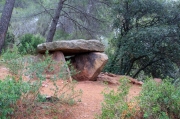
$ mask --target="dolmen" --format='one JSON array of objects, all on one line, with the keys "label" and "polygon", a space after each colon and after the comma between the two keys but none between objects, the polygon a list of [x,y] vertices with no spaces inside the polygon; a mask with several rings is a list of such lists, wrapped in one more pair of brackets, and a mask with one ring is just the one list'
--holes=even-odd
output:
[{"label": "dolmen", "polygon": [[[72,75],[72,78],[78,81],[94,81],[100,73],[107,62],[108,61],[108,57],[107,55],[103,53],[105,48],[103,44],[98,40],[89,40],[80,39],[76,40],[67,40],[50,42],[39,44],[37,47],[37,51],[42,54],[45,54],[46,51],[49,51],[50,54],[52,54],[52,59],[58,62],[63,65],[64,64],[66,60],[65,57],[68,57],[68,59],[72,65],[75,70],[76,70],[76,74]],[[69,79],[71,79],[71,75],[69,71],[69,68],[64,69],[68,72],[69,72],[68,75]],[[59,66],[57,67],[61,67],[63,66]]]}]

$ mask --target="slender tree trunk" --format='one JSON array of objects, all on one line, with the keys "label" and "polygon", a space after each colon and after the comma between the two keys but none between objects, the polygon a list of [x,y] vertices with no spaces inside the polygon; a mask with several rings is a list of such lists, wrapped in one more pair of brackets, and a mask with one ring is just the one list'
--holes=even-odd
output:
[{"label": "slender tree trunk", "polygon": [[60,16],[61,10],[62,12],[63,5],[66,0],[59,0],[59,1],[56,11],[55,9],[55,13],[53,19],[51,23],[50,29],[47,36],[46,42],[52,42],[53,40],[54,35],[56,31],[56,27]]},{"label": "slender tree trunk", "polygon": [[4,45],[6,33],[7,33],[8,27],[11,17],[14,6],[15,0],[6,0],[6,1],[2,14],[0,22],[0,52],[1,52]]}]

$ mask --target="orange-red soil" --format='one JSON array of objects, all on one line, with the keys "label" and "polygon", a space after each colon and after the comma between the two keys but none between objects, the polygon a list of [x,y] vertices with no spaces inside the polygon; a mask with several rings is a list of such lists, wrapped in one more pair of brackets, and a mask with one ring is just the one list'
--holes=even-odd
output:
[{"label": "orange-red soil", "polygon": [[[53,114],[47,114],[47,112],[43,111],[40,114],[37,118],[39,117],[40,119],[44,118],[45,119],[68,119],[94,119],[95,115],[101,113],[101,104],[103,100],[103,97],[102,92],[107,86],[111,89],[117,90],[118,86],[117,84],[113,84],[103,85],[105,84],[101,81],[84,81],[80,82],[77,82],[75,90],[81,89],[83,92],[81,100],[82,101],[72,106],[70,106],[64,105],[63,107],[59,107],[59,108],[63,108],[64,112],[63,116],[53,116]],[[130,99],[138,95],[141,90],[141,86],[136,84],[133,84],[132,82],[128,97]],[[45,80],[47,81],[43,82],[43,87],[42,85],[41,91],[42,93],[47,95],[51,95],[52,91],[49,89],[53,87],[53,82],[52,84],[49,80]],[[9,73],[7,69],[5,67],[1,66],[0,69],[0,79],[2,79],[6,77]],[[58,86],[62,85],[63,80],[58,80],[57,83]],[[117,76],[113,78],[120,79],[121,76]],[[49,106],[51,106],[50,103]],[[37,111],[36,109],[35,111]]]}]

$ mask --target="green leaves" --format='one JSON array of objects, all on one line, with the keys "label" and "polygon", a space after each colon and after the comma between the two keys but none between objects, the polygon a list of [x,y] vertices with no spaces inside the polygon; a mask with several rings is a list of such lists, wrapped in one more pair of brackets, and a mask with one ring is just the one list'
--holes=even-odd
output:
[{"label": "green leaves", "polygon": [[[155,82],[153,79],[149,78],[143,84],[141,92],[139,96],[135,98],[137,100],[133,101],[127,101],[126,98],[127,95],[129,90],[129,84],[128,80],[124,79],[122,80],[121,84],[118,89],[118,91],[111,90],[111,91],[107,93],[103,93],[104,95],[104,101],[102,104],[102,112],[100,116],[97,118],[102,119],[117,119],[122,118],[120,119],[131,118],[135,118],[156,119],[175,119],[180,118],[180,113],[179,115],[180,109],[180,93],[179,89],[180,87],[176,87],[172,84],[171,83],[172,79],[166,79],[164,80],[160,83]],[[140,114],[138,117],[138,113]]]},{"label": "green leaves", "polygon": [[42,43],[46,40],[45,39],[39,36],[30,34],[26,34],[20,38],[20,45],[18,49],[20,53],[25,54],[32,54],[36,53],[36,51],[37,45]]},{"label": "green leaves", "polygon": [[17,100],[21,98],[22,93],[25,93],[27,88],[25,86],[27,85],[24,83],[20,81],[22,80],[17,81],[13,79],[15,78],[9,77],[6,78],[6,79],[2,81],[0,79],[0,108],[1,106],[0,111],[1,118],[8,118],[7,115],[9,115],[13,114],[13,112],[17,105],[16,104]]},{"label": "green leaves", "polygon": [[14,48],[10,50],[11,49],[7,49],[4,53],[3,51],[2,57],[1,57],[3,61],[0,63],[4,64],[7,68],[9,68],[10,73],[12,73],[14,75],[22,75],[23,69],[24,68],[23,61],[24,61],[22,57],[21,58],[21,54],[18,52],[18,48],[16,47],[14,47]]},{"label": "green leaves", "polygon": [[180,97],[178,88],[174,88],[176,87],[168,81],[163,81],[163,82],[159,84],[154,81],[151,79],[145,83],[144,84],[139,98],[140,106],[142,110],[144,113],[144,117],[149,119],[152,118],[156,119],[157,118],[167,118],[165,119],[172,118],[180,118],[179,111],[180,113]]},{"label": "green leaves", "polygon": [[107,64],[111,67],[106,69],[110,72],[116,73],[124,75],[130,75],[133,77],[138,77],[138,75],[143,74],[150,76],[164,78],[168,76],[173,78],[177,77],[175,72],[178,72],[179,61],[178,60],[180,57],[180,32],[179,34],[180,29],[179,24],[180,18],[177,17],[179,9],[175,4],[168,2],[163,2],[156,0],[122,0],[117,3],[114,3],[114,12],[116,16],[114,16],[114,28],[117,35],[113,40],[112,38],[113,45],[110,49],[114,48],[115,52],[110,52],[109,56],[114,57],[110,59],[109,64]]},{"label": "green leaves", "polygon": [[[52,100],[51,103],[56,103],[56,107],[58,102],[58,104],[66,103],[72,105],[81,100],[82,91],[80,90],[75,90],[75,83],[73,82],[69,82],[65,81],[67,78],[65,74],[66,72],[60,71],[56,73],[53,72],[57,69],[55,69],[55,66],[59,68],[61,67],[67,69],[68,65],[70,65],[70,62],[60,64],[52,59],[52,56],[47,53],[46,54],[42,59],[39,57],[27,56],[23,56],[18,52],[18,48],[14,46],[14,49],[8,50],[2,54],[2,65],[5,65],[7,69],[8,68],[11,73],[12,77],[8,77],[5,79],[0,80],[0,118],[2,119],[6,119],[11,117],[11,116],[15,118],[23,118],[27,117],[28,118],[33,113],[37,113],[32,110],[38,106],[42,106],[40,101],[44,102],[49,100],[47,96],[41,96],[40,89],[42,86],[42,82],[47,79],[47,71],[50,75],[51,73],[49,81],[54,85],[50,87],[52,90],[52,96],[49,97],[50,99],[54,97],[59,100]],[[57,85],[57,81],[61,78],[65,79],[64,80],[62,85]],[[57,110],[60,110],[59,105]],[[62,74],[61,76],[60,78],[60,74]],[[71,71],[70,74],[72,74]],[[24,79],[21,78],[26,78]]]},{"label": "green leaves", "polygon": [[115,119],[122,118],[122,119],[131,117],[136,116],[134,115],[135,111],[136,110],[130,109],[129,110],[129,105],[127,101],[127,95],[129,91],[130,86],[129,81],[128,79],[124,78],[120,80],[121,85],[119,86],[118,91],[116,91],[112,90],[107,93],[108,92],[103,92],[104,98],[104,102],[102,104],[102,114],[97,118],[102,119]]}]

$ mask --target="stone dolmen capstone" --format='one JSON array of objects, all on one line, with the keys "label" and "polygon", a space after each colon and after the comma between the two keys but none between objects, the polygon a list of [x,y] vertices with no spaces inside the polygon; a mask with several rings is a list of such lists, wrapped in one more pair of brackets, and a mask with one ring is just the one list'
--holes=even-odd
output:
[{"label": "stone dolmen capstone", "polygon": [[59,51],[63,52],[65,56],[68,55],[72,55],[80,53],[91,52],[104,52],[104,46],[100,41],[96,40],[86,40],[81,39],[77,40],[69,40],[57,41],[45,43],[39,44],[37,47],[37,49],[39,53],[44,53],[47,49],[49,52],[54,51]]}]

